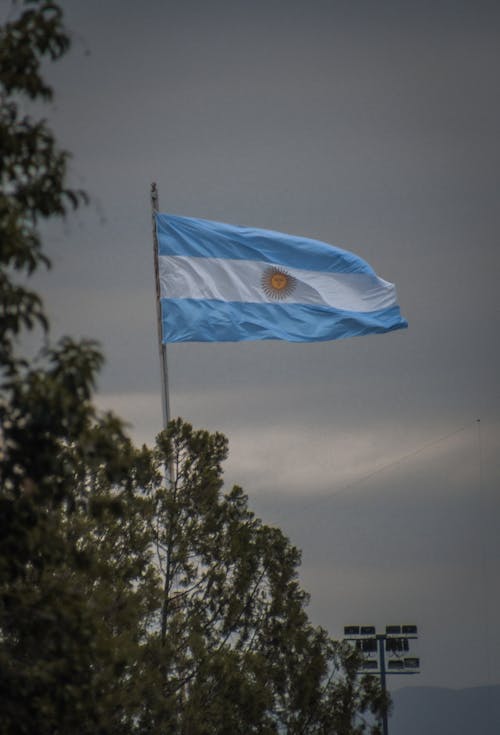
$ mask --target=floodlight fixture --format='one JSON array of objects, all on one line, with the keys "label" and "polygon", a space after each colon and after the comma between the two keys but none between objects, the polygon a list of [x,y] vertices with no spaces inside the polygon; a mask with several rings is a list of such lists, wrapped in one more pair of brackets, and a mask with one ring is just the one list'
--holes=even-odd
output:
[{"label": "floodlight fixture", "polygon": [[385,650],[389,652],[398,653],[409,652],[409,640],[406,638],[386,637],[385,642]]},{"label": "floodlight fixture", "polygon": [[399,625],[390,625],[386,626],[386,635],[401,635],[401,626]]},{"label": "floodlight fixture", "polygon": [[356,648],[364,653],[368,653],[368,654],[377,652],[377,642],[376,638],[364,638],[356,641]]},{"label": "floodlight fixture", "polygon": [[360,633],[360,626],[345,626],[344,629],[344,635],[346,636],[359,635]]},{"label": "floodlight fixture", "polygon": [[[355,646],[357,651],[364,654],[360,670],[365,672],[369,675],[380,676],[381,691],[386,692],[386,675],[405,675],[418,674],[420,669],[420,658],[411,656],[404,656],[409,650],[409,641],[418,638],[418,629],[416,625],[387,625],[384,633],[377,634],[375,626],[344,626],[344,632],[346,639],[350,639]],[[388,735],[387,711],[382,715],[382,735]],[[392,656],[386,662],[386,652]]]},{"label": "floodlight fixture", "polygon": [[388,664],[388,669],[391,670],[401,670],[405,668],[405,663],[403,659],[389,659]]},{"label": "floodlight fixture", "polygon": [[417,625],[403,625],[402,627],[402,631],[403,635],[409,635],[414,636],[418,635],[418,630]]}]

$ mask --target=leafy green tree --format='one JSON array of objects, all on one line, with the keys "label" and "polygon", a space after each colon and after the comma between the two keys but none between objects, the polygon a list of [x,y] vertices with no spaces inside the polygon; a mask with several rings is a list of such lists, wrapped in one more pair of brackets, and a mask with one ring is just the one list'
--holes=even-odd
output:
[{"label": "leafy green tree", "polygon": [[27,0],[17,18],[0,29],[0,482],[0,735],[86,735],[270,733],[351,735],[378,730],[362,720],[364,713],[377,717],[384,703],[374,679],[359,679],[356,652],[331,640],[324,630],[312,627],[306,613],[307,597],[297,580],[300,555],[281,532],[262,523],[249,509],[246,497],[238,486],[224,493],[221,467],[227,453],[226,439],[176,420],[158,437],[155,449],[133,447],[116,416],[98,413],[93,404],[93,391],[102,356],[94,343],[63,339],[58,345],[45,347],[30,365],[17,354],[17,338],[26,330],[48,325],[40,296],[28,287],[29,277],[47,263],[38,227],[43,219],[63,217],[86,198],[66,185],[67,152],[60,151],[46,122],[21,113],[21,102],[50,100],[53,92],[40,75],[43,59],[59,59],[70,46],[60,6],[48,0]]},{"label": "leafy green tree", "polygon": [[35,119],[23,113],[23,98],[34,101],[51,99],[53,92],[40,75],[43,56],[57,61],[69,48],[69,38],[63,26],[61,9],[54,3],[47,1],[26,3],[30,6],[17,20],[5,25],[0,32],[0,333],[0,363],[3,369],[11,367],[13,356],[13,338],[19,334],[22,328],[31,328],[37,323],[46,328],[47,323],[40,297],[22,283],[14,281],[13,274],[30,275],[41,265],[49,266],[49,260],[43,252],[38,226],[42,219],[65,216],[69,208],[75,208],[86,197],[83,193],[66,187],[65,181],[68,153],[58,149],[53,134],[44,120]]},{"label": "leafy green tree", "polygon": [[31,366],[16,355],[16,341],[23,330],[48,326],[40,297],[27,286],[27,279],[42,265],[48,265],[38,229],[41,220],[62,216],[85,199],[82,193],[71,190],[64,184],[68,154],[59,150],[47,124],[22,112],[24,101],[48,100],[53,93],[40,74],[43,57],[58,60],[70,46],[57,3],[31,1],[17,19],[5,25],[0,32],[0,367],[2,381],[0,403],[0,593],[0,696],[2,703],[0,733],[101,732],[105,721],[102,671],[110,671],[120,654],[113,635],[103,639],[102,625],[87,597],[85,580],[99,580],[104,573],[97,556],[81,538],[74,538],[74,524],[82,507],[90,518],[93,512],[88,490],[89,477],[99,472],[125,488],[130,484],[129,473],[134,453],[115,418],[97,416],[91,400],[96,373],[103,360],[95,345],[64,339],[59,346],[45,350]]},{"label": "leafy green tree", "polygon": [[[220,733],[333,733],[352,735],[368,730],[360,716],[366,712],[378,715],[383,704],[379,689],[369,677],[358,680],[359,658],[351,647],[334,643],[323,629],[312,627],[305,610],[309,598],[297,582],[300,554],[279,529],[266,526],[249,510],[246,496],[238,486],[223,494],[222,464],[227,452],[227,442],[223,435],[197,431],[178,418],[160,435],[153,456],[152,480],[145,489],[153,504],[151,535],[162,580],[162,602],[148,646],[159,679],[152,696],[161,691],[161,699],[147,703],[144,712],[146,731],[199,734]],[[166,484],[161,470],[168,467]]]}]

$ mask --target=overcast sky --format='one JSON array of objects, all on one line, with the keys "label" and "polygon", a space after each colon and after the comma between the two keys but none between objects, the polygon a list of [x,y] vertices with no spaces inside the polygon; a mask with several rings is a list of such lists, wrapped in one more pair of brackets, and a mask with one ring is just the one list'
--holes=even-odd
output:
[{"label": "overcast sky", "polygon": [[55,332],[99,338],[108,360],[99,387],[101,405],[115,409],[129,421],[135,439],[151,443],[162,422],[151,238],[150,183],[158,182],[161,211],[267,228],[320,239],[358,253],[384,278],[395,283],[409,330],[318,344],[257,343],[174,345],[168,348],[172,412],[204,428],[223,431],[231,442],[226,482],[243,484],[253,509],[267,522],[280,525],[303,551],[302,583],[311,594],[310,617],[338,637],[346,624],[418,624],[422,673],[415,677],[391,677],[392,689],[409,684],[463,687],[500,682],[499,501],[500,387],[498,279],[500,271],[499,132],[500,5],[496,2],[309,0],[118,1],[64,2],[74,44],[70,55],[49,70],[57,95],[47,113],[63,145],[73,152],[71,179],[91,195],[90,207],[47,235],[54,271],[38,280],[51,313]]}]

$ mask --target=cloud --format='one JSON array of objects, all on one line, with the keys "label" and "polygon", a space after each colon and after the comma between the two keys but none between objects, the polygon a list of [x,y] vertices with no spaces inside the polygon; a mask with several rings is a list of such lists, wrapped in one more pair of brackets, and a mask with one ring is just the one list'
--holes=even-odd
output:
[{"label": "cloud", "polygon": [[[468,426],[451,426],[442,420],[439,424],[395,425],[394,419],[379,419],[365,420],[355,427],[350,423],[342,427],[326,416],[307,417],[302,423],[298,409],[291,423],[289,410],[272,418],[264,413],[267,396],[273,392],[272,387],[255,393],[256,410],[233,414],[233,407],[241,398],[239,389],[229,388],[225,390],[193,391],[176,396],[176,405],[183,406],[183,417],[196,427],[222,431],[229,438],[229,456],[224,468],[228,484],[240,484],[254,495],[267,495],[313,498],[340,494],[354,487],[369,491],[370,483],[376,485],[392,472],[391,482],[395,483],[395,476],[412,475],[421,460],[430,466],[433,462],[447,467],[447,485],[453,484],[453,470],[447,464],[450,453],[457,456],[464,450],[475,452],[471,444],[475,423],[470,421]],[[101,394],[97,397],[99,405],[115,411],[131,424],[131,433],[136,442],[150,444],[161,427],[161,399],[158,393]],[[211,422],[199,420],[210,416]],[[294,391],[292,385],[284,394]],[[243,400],[248,401],[248,391]]]}]

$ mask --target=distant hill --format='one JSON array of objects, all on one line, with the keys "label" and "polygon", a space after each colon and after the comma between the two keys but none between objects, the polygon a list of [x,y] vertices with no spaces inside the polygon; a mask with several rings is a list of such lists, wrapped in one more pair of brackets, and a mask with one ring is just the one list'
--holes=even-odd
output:
[{"label": "distant hill", "polygon": [[432,687],[407,687],[391,693],[394,705],[392,714],[389,720],[389,735],[495,735],[500,732],[500,686],[489,686],[456,690]]}]

